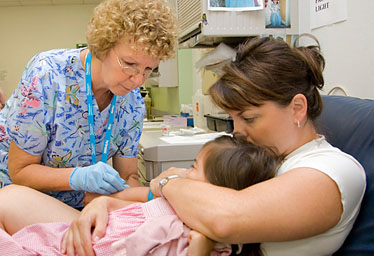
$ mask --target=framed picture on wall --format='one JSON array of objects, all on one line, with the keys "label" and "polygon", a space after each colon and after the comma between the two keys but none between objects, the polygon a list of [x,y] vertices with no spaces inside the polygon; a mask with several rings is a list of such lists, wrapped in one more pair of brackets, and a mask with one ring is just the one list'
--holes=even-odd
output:
[{"label": "framed picture on wall", "polygon": [[291,28],[290,13],[290,0],[264,0],[265,10],[265,27],[268,28]]},{"label": "framed picture on wall", "polygon": [[208,10],[215,11],[247,11],[260,10],[264,8],[263,1],[264,0],[208,0]]}]

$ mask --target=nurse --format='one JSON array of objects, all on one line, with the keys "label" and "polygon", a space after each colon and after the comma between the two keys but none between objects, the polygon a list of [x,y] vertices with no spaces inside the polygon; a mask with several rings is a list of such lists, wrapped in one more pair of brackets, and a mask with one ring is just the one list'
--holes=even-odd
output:
[{"label": "nurse", "polygon": [[[145,110],[139,88],[162,60],[170,58],[174,53],[176,38],[176,19],[163,0],[107,0],[97,6],[89,22],[86,33],[88,48],[80,49],[60,49],[39,53],[30,60],[23,73],[17,88],[0,114],[0,187],[13,183],[27,186],[44,192],[76,208],[81,208],[85,191],[103,194],[110,194],[124,189],[127,185],[138,186],[136,158]],[[113,168],[105,162],[112,158]]]}]

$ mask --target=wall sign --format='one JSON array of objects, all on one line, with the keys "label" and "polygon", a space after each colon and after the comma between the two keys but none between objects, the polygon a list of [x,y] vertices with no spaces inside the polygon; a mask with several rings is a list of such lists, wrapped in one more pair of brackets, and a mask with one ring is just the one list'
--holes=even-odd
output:
[{"label": "wall sign", "polygon": [[332,24],[338,22],[343,21],[347,19],[347,0],[310,0],[311,10],[310,17],[311,18],[310,23],[312,29]]}]

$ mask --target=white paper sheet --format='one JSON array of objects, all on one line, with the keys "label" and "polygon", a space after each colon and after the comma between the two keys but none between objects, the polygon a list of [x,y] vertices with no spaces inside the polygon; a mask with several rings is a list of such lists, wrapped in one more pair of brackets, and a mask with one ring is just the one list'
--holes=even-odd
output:
[{"label": "white paper sheet", "polygon": [[172,144],[198,144],[205,143],[216,138],[217,137],[224,135],[230,135],[230,134],[223,132],[218,132],[216,133],[210,133],[200,134],[189,136],[164,136],[160,137],[160,139],[167,143]]}]

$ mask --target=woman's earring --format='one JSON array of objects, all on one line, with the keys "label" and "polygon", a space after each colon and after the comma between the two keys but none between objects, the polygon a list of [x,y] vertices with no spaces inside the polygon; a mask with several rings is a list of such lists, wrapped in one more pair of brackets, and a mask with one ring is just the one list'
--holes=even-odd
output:
[{"label": "woman's earring", "polygon": [[297,127],[300,128],[300,121],[298,119],[297,123]]}]

